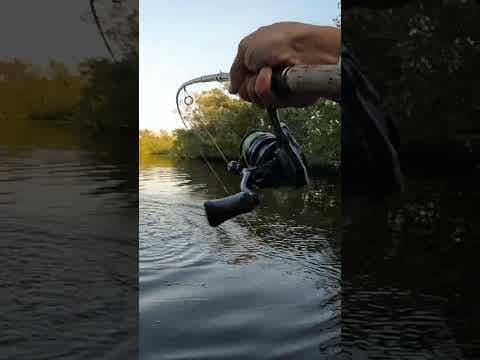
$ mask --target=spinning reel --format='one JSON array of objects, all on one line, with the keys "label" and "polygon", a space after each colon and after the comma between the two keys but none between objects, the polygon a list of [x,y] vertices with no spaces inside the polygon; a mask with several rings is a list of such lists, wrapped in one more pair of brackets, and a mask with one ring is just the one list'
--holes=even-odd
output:
[{"label": "spinning reel", "polygon": [[[252,188],[273,188],[283,186],[301,187],[309,183],[306,160],[297,142],[286,125],[280,122],[277,108],[266,108],[273,128],[273,133],[256,130],[246,134],[240,143],[240,156],[238,161],[230,161],[227,166],[228,171],[241,176],[239,193],[219,199],[209,200],[204,203],[207,218],[210,225],[214,227],[238,215],[252,211],[260,202],[259,198]],[[325,98],[336,101],[340,98],[341,79],[340,62],[335,65],[299,65],[289,66],[283,69],[275,69],[272,74],[272,91],[279,97],[287,97],[293,94],[321,94]],[[179,95],[181,91],[186,91],[187,86],[198,83],[230,81],[229,73],[221,73],[202,76],[188,81],[181,85],[177,92],[177,109],[184,124],[188,128],[180,109]],[[187,96],[184,103],[190,106],[193,100],[192,96]]]},{"label": "spinning reel", "polygon": [[251,131],[244,136],[240,145],[240,157],[238,161],[230,161],[227,166],[227,171],[241,176],[240,187],[240,192],[224,198],[206,201],[204,205],[209,224],[214,227],[238,215],[252,211],[260,202],[257,194],[252,190],[253,186],[260,188],[273,188],[283,186],[301,187],[309,183],[306,159],[301,151],[300,147],[288,128],[284,123],[280,123],[277,109],[267,109],[274,129],[274,134],[267,132],[256,130]]}]

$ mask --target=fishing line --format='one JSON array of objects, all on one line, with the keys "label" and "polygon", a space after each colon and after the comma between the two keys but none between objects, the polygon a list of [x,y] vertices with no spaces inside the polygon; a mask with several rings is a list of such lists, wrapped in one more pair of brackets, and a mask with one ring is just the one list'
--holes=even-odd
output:
[{"label": "fishing line", "polygon": [[[208,131],[208,127],[201,118],[198,118],[199,122],[203,125],[203,129],[207,134],[210,139],[219,152],[226,164],[228,164],[228,160],[225,155],[223,151],[215,140],[213,136],[209,130]],[[194,101],[194,98],[187,92],[186,88],[181,89],[187,95],[184,97],[183,102],[185,105],[189,106],[193,105]],[[178,105],[176,109],[180,111]],[[192,129],[195,128],[193,127],[195,126],[191,125]],[[181,113],[180,116],[182,117]],[[178,102],[178,97],[177,100]]]},{"label": "fishing line", "polygon": [[[212,166],[200,147],[199,151],[202,158],[223,188],[227,195],[230,195],[231,193],[226,186]],[[184,125],[188,130],[189,128],[186,123],[186,120],[182,113],[180,109],[180,104],[178,98],[180,91],[177,94],[177,109]],[[202,142],[207,144],[207,141],[198,133],[193,125],[190,120],[190,128],[192,131]],[[181,90],[185,91],[188,95],[184,98],[184,104],[187,97],[191,98],[190,104],[193,104],[193,97],[186,92],[185,88],[181,89]],[[228,161],[223,153],[219,150],[221,153],[225,161],[228,163]],[[217,145],[217,150],[219,148]]]},{"label": "fishing line", "polygon": [[[187,120],[183,115],[180,106],[181,101],[179,98],[181,93],[184,92],[183,104],[190,106],[194,104],[194,98],[190,95],[186,89],[187,86],[199,83],[214,82],[219,82],[223,85],[224,82],[229,81],[230,78],[228,73],[220,72],[216,74],[208,75],[193,79],[183,84],[178,90],[176,96],[176,100],[177,110],[183,124],[187,130],[191,129],[195,136],[200,139],[203,143],[208,144],[204,137],[200,135],[191,120]],[[217,180],[223,188],[227,196],[232,194],[206,157],[201,148],[199,150],[201,157]],[[201,119],[200,121],[212,142],[221,155],[222,159],[228,164],[228,160],[224,153],[214,139],[213,135],[208,130],[204,122]],[[245,215],[242,215],[242,219],[244,220],[251,231],[255,234],[256,233],[251,223]],[[190,126],[186,125],[188,121]]]}]

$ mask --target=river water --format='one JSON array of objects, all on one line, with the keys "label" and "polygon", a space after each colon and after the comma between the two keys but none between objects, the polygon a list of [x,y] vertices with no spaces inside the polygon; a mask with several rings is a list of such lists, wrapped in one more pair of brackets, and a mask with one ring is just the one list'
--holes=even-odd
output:
[{"label": "river water", "polygon": [[128,177],[122,164],[107,160],[102,160],[98,153],[82,149],[76,146],[33,144],[22,140],[23,144],[0,146],[0,258],[2,265],[0,273],[0,359],[134,359],[137,354],[138,269],[137,242],[138,217],[137,189],[126,181]]},{"label": "river water", "polygon": [[342,349],[354,359],[401,359],[444,360],[480,359],[480,319],[478,283],[478,255],[480,251],[480,193],[477,188],[480,181],[480,172],[430,168],[408,172],[406,192],[389,205],[389,212],[383,221],[381,216],[374,216],[368,228],[358,227],[347,236],[347,231],[342,233]]},{"label": "river water", "polygon": [[[315,179],[309,188],[293,191],[266,191],[258,209],[244,219],[231,220],[216,228],[209,227],[204,214],[203,200],[225,196],[223,189],[202,162],[175,164],[169,160],[162,158],[144,163],[140,170],[140,301],[139,334],[141,359],[311,359],[332,358],[340,350],[340,249],[336,234],[339,210],[338,195],[335,178]],[[232,191],[239,187],[237,176],[221,176]],[[220,165],[217,172],[225,172]]]},{"label": "river water", "polygon": [[[386,218],[374,215],[372,221],[348,234],[347,227],[342,232],[342,246],[339,240],[339,192],[336,178],[314,178],[310,186],[300,190],[264,191],[260,207],[244,219],[230,220],[218,228],[210,228],[204,215],[203,200],[224,196],[224,190],[203,162],[174,163],[166,158],[145,160],[140,170],[140,301],[139,334],[141,359],[419,359],[479,359],[480,333],[477,287],[478,221],[479,206],[478,174],[409,174],[406,194],[390,204]],[[238,177],[226,175],[222,165],[217,170],[230,190],[238,190]],[[372,212],[372,207],[358,210],[363,213]]]},{"label": "river water", "polygon": [[[0,229],[2,270],[0,275],[0,359],[134,359],[139,351],[141,359],[340,359],[339,350],[345,351],[349,359],[480,359],[480,316],[478,282],[480,183],[478,174],[411,175],[406,196],[389,214],[390,235],[363,237],[359,244],[338,241],[340,205],[336,178],[316,178],[308,188],[291,191],[263,191],[262,203],[254,213],[212,229],[206,222],[202,201],[225,195],[222,188],[203,162],[176,163],[158,158],[140,163],[140,228],[138,222],[137,173],[131,166],[84,148],[42,144],[0,146]],[[221,176],[231,190],[238,188],[238,178],[225,174]],[[379,221],[372,228],[382,228]]]}]

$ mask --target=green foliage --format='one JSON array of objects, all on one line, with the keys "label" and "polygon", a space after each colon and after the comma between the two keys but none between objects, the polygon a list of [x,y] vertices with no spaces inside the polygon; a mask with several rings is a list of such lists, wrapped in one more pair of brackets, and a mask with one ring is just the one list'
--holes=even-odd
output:
[{"label": "green foliage", "polygon": [[[240,141],[247,131],[254,129],[260,129],[271,130],[266,111],[256,106],[225,94],[222,90],[214,89],[197,94],[194,108],[185,114],[191,127],[190,129],[179,129],[175,131],[175,140],[172,153],[177,157],[199,158],[202,152],[208,158],[215,159],[219,158],[220,154],[214,143],[214,140],[229,159],[238,158]],[[326,101],[307,108],[281,110],[281,117],[287,124],[298,141],[302,146],[309,163],[314,166],[325,167],[338,166],[340,159],[340,113],[338,104]]]},{"label": "green foliage", "polygon": [[96,135],[108,132],[109,134],[128,131],[132,133],[137,131],[138,127],[138,63],[130,60],[124,60],[114,63],[108,60],[101,60],[91,59],[81,64],[80,69],[81,73],[88,81],[86,85],[83,89],[82,96],[75,118],[77,122],[87,128]]},{"label": "green foliage", "polygon": [[[176,147],[183,147],[185,155],[191,157],[198,157],[201,150],[209,158],[216,158],[220,156],[218,151],[214,144],[214,140],[227,157],[236,157],[238,153],[239,144],[244,134],[247,129],[258,128],[262,126],[265,113],[251,104],[236,99],[226,94],[221,89],[214,89],[209,91],[200,93],[196,98],[195,107],[187,116],[193,128],[185,133],[181,132],[177,134]],[[176,154],[183,153],[177,150]],[[185,138],[186,142],[182,143]]]},{"label": "green foliage", "polygon": [[137,159],[137,154],[124,146],[125,142],[131,144],[138,141],[138,13],[132,1],[117,3],[103,20],[107,25],[107,35],[115,44],[119,61],[115,62],[103,59],[87,59],[80,64],[77,69],[70,69],[66,65],[52,60],[45,69],[17,59],[10,61],[0,61],[0,119],[2,123],[1,141],[11,141],[7,138],[15,133],[17,137],[24,135],[27,129],[38,128],[40,124],[49,130],[41,133],[43,137],[59,123],[76,131],[83,142],[106,145],[108,151],[122,158],[129,157]]},{"label": "green foliage", "polygon": [[322,166],[339,166],[340,162],[341,147],[340,134],[341,130],[340,115],[340,108],[338,104],[330,101],[326,101],[307,108],[294,109],[290,108],[281,110],[282,119],[287,123],[297,140],[301,144],[305,155],[311,165]]},{"label": "green foliage", "polygon": [[[76,117],[77,122],[87,128],[95,135],[123,136],[134,137],[138,129],[138,111],[139,107],[138,96],[138,78],[139,74],[138,53],[138,9],[134,1],[128,0],[109,4],[106,19],[102,19],[106,35],[119,61],[114,62],[104,59],[89,59],[80,64],[79,69],[82,76],[89,80],[84,88]],[[108,5],[98,1],[99,5]]]},{"label": "green foliage", "polygon": [[[199,157],[203,147],[207,146],[200,141],[192,130],[182,129],[175,129],[173,133],[175,137],[174,145],[172,151],[172,155],[177,158],[194,158]],[[214,156],[217,157],[218,155]]]},{"label": "green foliage", "polygon": [[0,62],[0,97],[2,101],[0,116],[4,122],[12,122],[26,120],[66,120],[73,112],[80,99],[82,88],[84,83],[80,77],[72,73],[67,67],[62,64],[52,61],[46,69],[37,68],[28,63],[15,59],[9,62],[4,61]]},{"label": "green foliage", "polygon": [[29,64],[16,59],[10,62],[0,62],[0,96],[2,103],[0,118],[5,122],[12,124],[16,122],[34,121],[46,123],[61,122],[86,130],[95,135],[123,133],[128,132],[135,135],[138,128],[138,72],[138,63],[131,60],[125,60],[115,63],[105,60],[90,59],[80,64],[78,72],[74,72],[61,63],[51,61],[46,69],[36,68]]},{"label": "green foliage", "polygon": [[174,141],[174,137],[163,130],[161,130],[157,133],[147,129],[143,130],[140,130],[139,137],[139,152],[140,158],[150,155],[167,155],[171,153],[173,147]]},{"label": "green foliage", "polygon": [[396,116],[402,141],[407,144],[411,142],[430,143],[443,143],[458,137],[462,138],[471,134],[480,132],[478,117],[480,113],[479,108],[472,105],[478,102],[478,87],[480,51],[478,17],[480,7],[475,0],[432,2],[423,0],[413,2],[400,8],[379,10],[361,9],[347,9],[342,14],[343,21],[342,38],[347,44],[352,46],[374,82],[385,96],[387,104]]}]

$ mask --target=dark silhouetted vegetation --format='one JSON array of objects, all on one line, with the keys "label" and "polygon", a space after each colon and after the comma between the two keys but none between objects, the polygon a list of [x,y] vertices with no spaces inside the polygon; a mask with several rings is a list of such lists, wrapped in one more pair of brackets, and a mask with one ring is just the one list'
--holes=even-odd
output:
[{"label": "dark silhouetted vegetation", "polygon": [[395,115],[401,138],[405,151],[414,153],[410,160],[423,159],[423,155],[429,153],[429,164],[437,160],[442,165],[447,157],[455,156],[453,164],[470,156],[471,151],[478,150],[480,143],[480,134],[477,79],[479,75],[480,44],[478,40],[480,33],[478,22],[480,6],[475,0],[433,2],[418,0],[401,3],[397,2],[395,9],[386,9],[394,4],[385,4],[382,9],[354,8],[345,9],[342,13],[343,26],[342,33],[343,39],[356,53],[364,65],[369,75],[385,97],[386,103]]},{"label": "dark silhouetted vegetation", "polygon": [[80,100],[85,82],[79,75],[74,73],[63,64],[53,61],[46,67],[41,68],[14,58],[12,61],[0,61],[0,96],[2,100],[1,116],[4,122],[10,123],[27,120],[68,120],[72,115]]},{"label": "dark silhouetted vegetation", "polygon": [[[16,59],[0,61],[0,87],[2,131],[0,137],[2,143],[15,143],[15,137],[19,141],[36,129],[38,135],[46,136],[51,140],[49,134],[59,134],[58,127],[69,129],[77,135],[78,141],[82,143],[99,144],[113,154],[118,153],[122,157],[129,153],[136,155],[134,151],[118,151],[126,148],[125,143],[135,143],[138,137],[138,11],[125,5],[118,4],[111,8],[105,27],[106,37],[111,41],[116,52],[116,61],[100,58],[88,58],[76,66],[69,66],[53,60],[46,66],[35,65],[27,61]],[[57,144],[63,141],[52,141]]]}]

